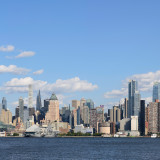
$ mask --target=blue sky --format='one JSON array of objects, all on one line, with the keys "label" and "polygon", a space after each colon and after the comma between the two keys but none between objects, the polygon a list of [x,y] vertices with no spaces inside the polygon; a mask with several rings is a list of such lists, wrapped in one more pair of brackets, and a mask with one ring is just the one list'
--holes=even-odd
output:
[{"label": "blue sky", "polygon": [[[109,107],[114,103],[118,102],[122,98],[126,96],[126,87],[128,79],[133,78],[140,81],[139,87],[143,97],[149,99],[152,95],[151,88],[154,81],[159,81],[160,77],[160,65],[159,61],[160,55],[160,30],[159,32],[160,24],[159,18],[160,12],[159,8],[160,4],[159,0],[150,1],[148,0],[135,1],[121,0],[110,1],[104,0],[81,0],[77,1],[73,0],[46,0],[32,1],[16,0],[12,1],[6,0],[0,0],[0,51],[0,97],[6,96],[8,103],[8,107],[13,112],[15,107],[15,103],[21,95],[27,99],[27,93],[25,88],[20,85],[20,77],[22,82],[26,84],[32,81],[29,77],[33,79],[35,85],[37,84],[35,91],[35,97],[39,86],[42,86],[42,94],[43,98],[49,97],[52,91],[57,93],[64,105],[70,103],[71,99],[80,99],[81,97],[90,98],[95,101],[96,106],[103,104]],[[18,75],[8,66],[15,65],[18,69],[21,68],[31,70],[24,75],[22,73]],[[26,52],[29,54],[34,52],[34,56],[17,58],[16,56]],[[10,44],[15,47],[9,52],[2,50]],[[43,74],[35,75],[32,73],[39,70],[43,70]],[[56,82],[58,79],[62,79],[60,83]],[[13,72],[7,73],[9,69]],[[12,81],[12,88],[6,85],[11,85]],[[44,82],[49,83],[48,87]],[[12,79],[17,78],[16,82]]]}]

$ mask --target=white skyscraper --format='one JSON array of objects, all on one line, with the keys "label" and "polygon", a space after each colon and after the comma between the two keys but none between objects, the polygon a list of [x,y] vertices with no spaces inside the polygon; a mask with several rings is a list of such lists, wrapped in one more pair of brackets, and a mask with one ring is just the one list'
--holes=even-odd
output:
[{"label": "white skyscraper", "polygon": [[33,107],[33,86],[31,85],[29,85],[28,99],[28,107],[31,108]]}]

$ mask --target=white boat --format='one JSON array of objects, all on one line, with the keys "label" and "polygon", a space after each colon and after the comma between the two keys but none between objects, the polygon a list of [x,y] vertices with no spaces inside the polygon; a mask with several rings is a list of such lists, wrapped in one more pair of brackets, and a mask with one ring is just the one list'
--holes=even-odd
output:
[{"label": "white boat", "polygon": [[118,134],[114,134],[114,138],[119,138],[120,136]]},{"label": "white boat", "polygon": [[152,133],[151,138],[157,138],[157,134],[153,134]]}]

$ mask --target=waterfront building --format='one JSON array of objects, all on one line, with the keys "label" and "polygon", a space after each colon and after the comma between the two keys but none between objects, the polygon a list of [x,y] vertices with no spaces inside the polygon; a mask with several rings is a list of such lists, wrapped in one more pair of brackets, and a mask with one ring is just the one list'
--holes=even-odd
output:
[{"label": "waterfront building", "polygon": [[116,124],[114,122],[110,122],[110,134],[113,135],[116,133]]},{"label": "waterfront building", "polygon": [[149,117],[149,105],[147,105],[147,107],[145,109],[145,135],[148,135],[148,131]]},{"label": "waterfront building", "polygon": [[113,116],[114,118],[113,113],[113,109],[110,109],[109,112],[110,118],[110,122],[114,122],[114,119]]},{"label": "waterfront building", "polygon": [[155,82],[157,83],[154,83],[153,88],[153,102],[156,102],[154,101],[159,100],[160,102],[160,83],[159,82]]},{"label": "waterfront building", "polygon": [[50,122],[59,121],[59,102],[55,94],[53,93],[49,101],[48,112],[47,110],[46,117],[45,118],[47,122]]},{"label": "waterfront building", "polygon": [[7,110],[7,101],[5,97],[3,97],[2,100],[2,109]]},{"label": "waterfront building", "polygon": [[95,129],[95,132],[98,132],[98,123],[100,123],[104,122],[104,108],[100,107],[98,107],[94,109],[90,109],[89,112],[89,123],[91,127]]},{"label": "waterfront building", "polygon": [[121,120],[120,121],[120,131],[119,129],[120,132],[129,131],[131,130],[131,119],[130,118],[126,118]]},{"label": "waterfront building", "polygon": [[141,100],[140,103],[141,101],[140,106],[140,118],[139,125],[140,123],[139,128],[139,129],[141,136],[145,136],[145,100]]},{"label": "waterfront building", "polygon": [[93,133],[93,128],[91,127],[84,127],[82,123],[81,125],[76,125],[74,131],[75,133],[79,133],[79,132],[84,134],[88,133],[92,135]]},{"label": "waterfront building", "polygon": [[138,131],[138,116],[131,116],[131,131]]},{"label": "waterfront building", "polygon": [[129,80],[128,87],[128,118],[131,118],[131,116],[134,116],[135,107],[134,102],[135,102],[134,97],[137,90],[138,92],[138,85],[137,81],[131,80],[130,82]]},{"label": "waterfront building", "polygon": [[157,100],[157,102],[150,102],[149,105],[148,109],[149,115],[148,131],[150,133],[158,133],[160,130],[160,104]]},{"label": "waterfront building", "polygon": [[36,105],[36,110],[40,110],[42,107],[41,97],[40,90],[39,91],[37,96]]},{"label": "waterfront building", "polygon": [[19,107],[18,105],[15,109],[15,119],[19,117]]},{"label": "waterfront building", "polygon": [[105,134],[111,135],[110,134],[110,123],[108,122],[101,122],[103,123],[99,123],[98,126],[98,133]]},{"label": "waterfront building", "polygon": [[91,99],[87,99],[86,102],[86,104],[84,105],[88,106],[89,109],[94,109],[94,103]]}]

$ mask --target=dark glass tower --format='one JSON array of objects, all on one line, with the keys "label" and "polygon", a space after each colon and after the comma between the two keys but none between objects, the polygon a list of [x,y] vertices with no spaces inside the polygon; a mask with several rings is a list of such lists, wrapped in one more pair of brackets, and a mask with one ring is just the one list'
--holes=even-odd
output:
[{"label": "dark glass tower", "polygon": [[37,96],[36,106],[36,110],[39,111],[42,107],[41,98],[40,89],[39,92]]}]

